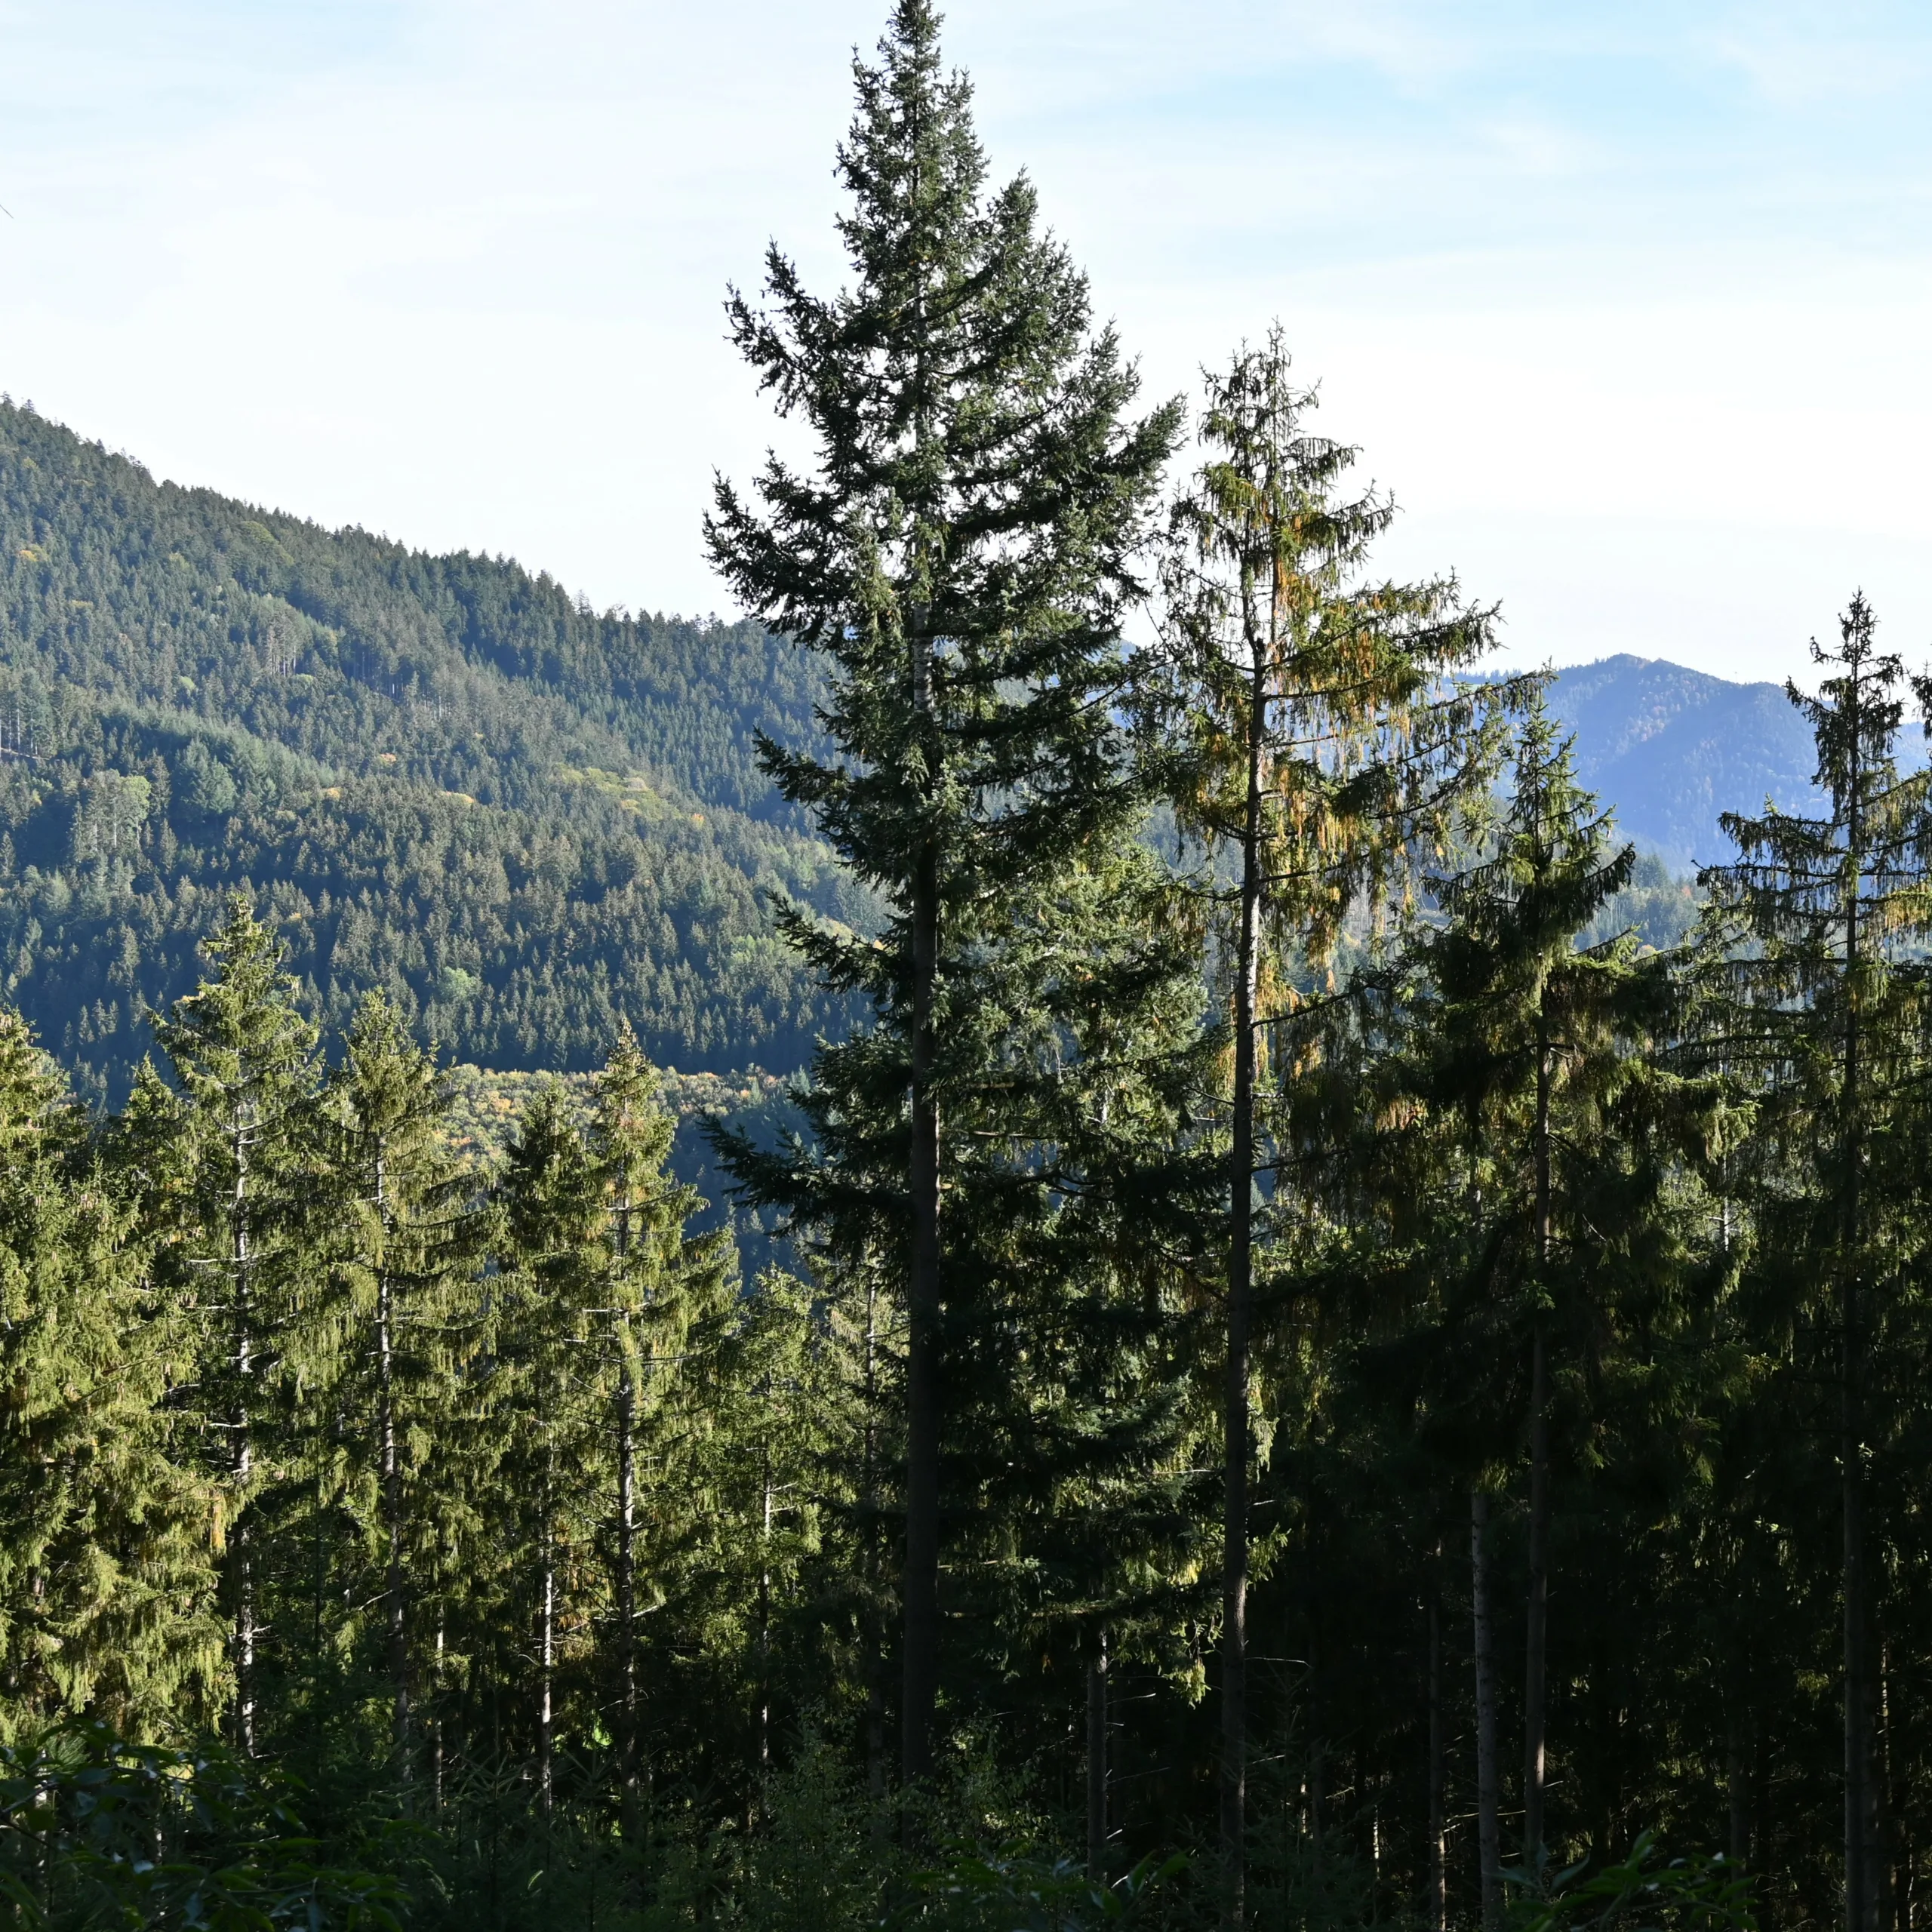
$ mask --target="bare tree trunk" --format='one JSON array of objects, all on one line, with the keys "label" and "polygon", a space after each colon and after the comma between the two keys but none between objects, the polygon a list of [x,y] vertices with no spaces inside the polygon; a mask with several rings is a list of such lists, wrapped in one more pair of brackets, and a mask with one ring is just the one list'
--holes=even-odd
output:
[{"label": "bare tree trunk", "polygon": [[866,1632],[869,1647],[866,1671],[866,1699],[865,1734],[868,1794],[873,1807],[873,1832],[876,1838],[884,1829],[884,1802],[886,1789],[886,1647],[884,1622],[878,1599],[882,1581],[879,1536],[880,1499],[878,1492],[877,1287],[868,1272],[864,1366],[865,1418],[861,1489],[865,1525]]},{"label": "bare tree trunk", "polygon": [[1543,1847],[1547,1723],[1546,1706],[1549,1500],[1549,1392],[1547,1318],[1540,1301],[1549,1289],[1552,1237],[1550,1049],[1546,1018],[1539,1006],[1536,1093],[1535,1152],[1538,1303],[1533,1324],[1530,1431],[1531,1478],[1524,1697],[1524,1863],[1533,1869]]},{"label": "bare tree trunk", "polygon": [[[1865,776],[1860,757],[1861,712],[1854,719],[1846,817],[1851,888],[1844,901],[1846,1026],[1841,1100],[1844,1155],[1841,1311],[1841,1454],[1842,1491],[1845,1901],[1847,1932],[1874,1932],[1882,1884],[1872,1761],[1872,1686],[1870,1676],[1863,1481],[1864,1312],[1861,1291],[1863,1143],[1861,1115],[1862,1042],[1857,989],[1862,964],[1859,895],[1866,878]],[[1859,704],[1863,686],[1854,678],[1850,702]]]},{"label": "bare tree trunk", "polygon": [[1533,1334],[1527,1611],[1524,1699],[1524,1815],[1521,1853],[1525,1865],[1533,1868],[1543,1846],[1546,1735],[1546,1705],[1549,1463],[1547,1417],[1548,1388],[1547,1343],[1543,1315],[1538,1312]]},{"label": "bare tree trunk", "polygon": [[[235,1647],[237,1697],[235,1727],[238,1746],[243,1755],[251,1758],[256,1754],[256,1667],[257,1630],[250,1524],[245,1512],[237,1520],[231,1543],[237,1604]],[[245,1442],[238,1477],[245,1484],[250,1473],[248,1450]]]},{"label": "bare tree trunk", "polygon": [[[618,1315],[620,1363],[614,1414],[618,1466],[616,1591],[619,1622],[620,1719],[619,1761],[621,1822],[628,1838],[637,1829],[641,1755],[637,1630],[636,1551],[635,1548],[637,1383],[631,1346],[629,1312]],[[632,1207],[628,1175],[613,1210],[618,1268],[623,1269],[631,1252]]]},{"label": "bare tree trunk", "polygon": [[623,1821],[628,1830],[635,1829],[638,1792],[640,1747],[636,1626],[635,1417],[635,1389],[628,1353],[622,1366],[617,1403],[618,1487],[617,1607],[620,1622],[620,1694],[622,1733],[620,1745],[620,1770]]},{"label": "bare tree trunk", "polygon": [[1859,1412],[1858,1298],[1855,1284],[1848,1279],[1844,1295],[1844,1349],[1842,1444],[1843,1571],[1845,1889],[1847,1932],[1875,1932],[1881,1885],[1874,1882],[1880,1862],[1872,1764],[1872,1687],[1869,1679],[1862,1466],[1862,1426]]},{"label": "bare tree trunk", "polygon": [[1734,1705],[1727,1726],[1727,1778],[1728,1808],[1728,1859],[1732,1865],[1741,1870],[1749,1864],[1750,1838],[1750,1798],[1745,1715]]},{"label": "bare tree trunk", "polygon": [[1086,1666],[1086,1771],[1087,1865],[1089,1878],[1102,1885],[1108,1882],[1109,1796],[1108,1642],[1104,1627],[1099,1632]]},{"label": "bare tree trunk", "polygon": [[1242,878],[1233,1017],[1234,1081],[1229,1169],[1230,1231],[1223,1406],[1225,1469],[1221,1690],[1222,1695],[1221,1836],[1225,1873],[1224,1923],[1232,1928],[1245,1919],[1245,1786],[1247,1688],[1245,1617],[1249,1577],[1248,1494],[1250,1370],[1254,1205],[1255,1037],[1261,886],[1260,780],[1265,723],[1265,657],[1257,649],[1251,694]]},{"label": "bare tree trunk", "polygon": [[432,1801],[436,1815],[441,1816],[444,1803],[445,1746],[445,1722],[441,1700],[444,1661],[445,1652],[445,1626],[442,1612],[439,1605],[434,1644],[433,1713],[432,1719]]},{"label": "bare tree trunk", "polygon": [[1898,1857],[1899,1824],[1903,1807],[1894,1782],[1894,1758],[1891,1746],[1891,1672],[1889,1647],[1881,1641],[1878,1646],[1873,1675],[1875,1697],[1873,1763],[1874,1815],[1872,1822],[1872,1841],[1876,1852],[1870,1863],[1879,1932],[1894,1932],[1909,1917],[1909,1899],[1902,1860]]},{"label": "bare tree trunk", "polygon": [[774,1503],[768,1442],[761,1442],[762,1513],[760,1573],[758,1599],[758,1669],[757,1728],[758,1768],[761,1778],[769,1774],[770,1764],[770,1638],[771,1593],[770,1550]]},{"label": "bare tree trunk", "polygon": [[[907,1462],[902,1711],[902,1777],[907,1786],[926,1781],[931,1772],[938,1674],[939,1614],[940,1331],[943,1314],[940,1270],[940,1121],[934,1084],[935,1063],[934,1011],[939,940],[937,854],[928,844],[914,869],[912,914],[912,1020],[909,1181],[912,1220],[906,1382]],[[931,640],[926,635],[926,609],[916,606],[912,646],[915,706],[928,718],[931,711]]]},{"label": "bare tree trunk", "polygon": [[1311,1731],[1307,1784],[1312,1875],[1318,1888],[1323,1880],[1325,1829],[1325,1743],[1318,1728],[1318,1715],[1312,1708],[1310,1715]]},{"label": "bare tree trunk", "polygon": [[252,1758],[256,1751],[256,1659],[257,1629],[249,1497],[253,1463],[251,1380],[255,1368],[249,1273],[251,1261],[248,1214],[248,1143],[246,1130],[238,1118],[231,1139],[235,1174],[231,1225],[237,1391],[232,1426],[235,1517],[229,1537],[235,1620],[235,1651],[236,1675],[235,1737],[242,1755]]},{"label": "bare tree trunk", "polygon": [[1447,1932],[1446,1804],[1446,1739],[1442,1692],[1442,1654],[1441,1607],[1438,1595],[1432,1584],[1429,1607],[1427,1674],[1428,1731],[1428,1770],[1429,1924],[1431,1932]]},{"label": "bare tree trunk", "polygon": [[538,1766],[540,1801],[546,1814],[552,1809],[554,1798],[553,1743],[553,1696],[555,1654],[555,1571],[554,1546],[549,1500],[546,1494],[542,1533],[542,1571],[540,1583]]},{"label": "bare tree trunk", "polygon": [[403,1558],[401,1477],[398,1454],[395,1415],[392,1311],[390,1279],[386,1268],[379,1276],[377,1317],[379,1466],[387,1540],[386,1615],[389,1663],[392,1699],[392,1752],[398,1776],[406,1783],[410,1777],[411,1710],[408,1673],[407,1622]]},{"label": "bare tree trunk", "polygon": [[1502,1901],[1496,1700],[1486,1543],[1491,1499],[1479,1487],[1471,1491],[1472,1606],[1477,1724],[1476,1750],[1481,1923],[1487,1932],[1494,1932],[1501,1922]]}]

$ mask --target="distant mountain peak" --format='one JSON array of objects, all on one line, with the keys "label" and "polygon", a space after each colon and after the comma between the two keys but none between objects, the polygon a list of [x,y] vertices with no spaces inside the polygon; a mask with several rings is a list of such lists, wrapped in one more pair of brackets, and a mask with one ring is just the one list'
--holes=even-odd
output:
[{"label": "distant mountain peak", "polygon": [[[1814,811],[1820,800],[1812,781],[1817,759],[1810,730],[1780,682],[1737,682],[1663,660],[1623,653],[1557,671],[1550,689],[1549,705],[1574,734],[1578,775],[1614,810],[1622,834],[1680,871],[1729,859],[1732,851],[1718,823],[1722,812],[1758,813],[1769,798],[1785,811]],[[1923,762],[1922,734],[1909,725],[1900,752],[1906,765]]]}]

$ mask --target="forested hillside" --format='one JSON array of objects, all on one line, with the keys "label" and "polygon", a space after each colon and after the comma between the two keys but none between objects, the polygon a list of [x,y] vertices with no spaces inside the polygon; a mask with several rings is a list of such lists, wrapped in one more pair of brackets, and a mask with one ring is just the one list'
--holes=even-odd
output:
[{"label": "forested hillside", "polygon": [[[1737,683],[1668,662],[1625,654],[1557,671],[1550,685],[1550,708],[1575,734],[1579,775],[1616,807],[1624,833],[1681,875],[1724,858],[1729,848],[1718,822],[1724,811],[1755,812],[1770,798],[1786,811],[1809,811],[1819,807],[1816,750],[1801,714],[1791,706],[1783,685],[1767,681]],[[1902,768],[1916,771],[1924,762],[1923,730],[1915,721],[1904,726],[1900,746]]]},{"label": "forested hillside", "polygon": [[358,992],[377,984],[458,1059],[503,1068],[587,1068],[627,1017],[655,1060],[688,1070],[798,1066],[837,1012],[773,936],[767,892],[774,887],[841,919],[863,920],[861,900],[758,769],[756,734],[808,744],[815,738],[814,660],[755,626],[593,614],[549,579],[487,557],[428,557],[358,531],[338,532],[170,484],[26,410],[0,406],[0,946],[7,992],[94,1099],[118,1097],[148,1038],[140,1016],[194,983],[196,948],[229,888],[248,884],[271,912],[317,1017],[340,1025]]},{"label": "forested hillside", "polygon": [[[96,1103],[118,1100],[150,1037],[140,1016],[194,983],[196,949],[229,890],[246,884],[272,912],[312,1011],[339,1029],[360,992],[377,984],[456,1060],[508,1070],[587,1069],[626,1017],[657,1060],[688,1071],[792,1070],[844,1016],[773,935],[768,892],[774,887],[848,923],[865,924],[863,899],[759,768],[757,735],[806,749],[819,743],[817,660],[755,624],[595,613],[551,580],[500,558],[427,555],[358,530],[339,531],[170,483],[30,411],[0,401],[0,950],[6,991]],[[1672,881],[1725,809],[1808,794],[1808,757],[1781,694],[1627,657],[1558,673],[1552,706],[1578,733],[1579,763],[1653,860],[1604,921],[1665,945],[1681,936],[1695,907]]]}]

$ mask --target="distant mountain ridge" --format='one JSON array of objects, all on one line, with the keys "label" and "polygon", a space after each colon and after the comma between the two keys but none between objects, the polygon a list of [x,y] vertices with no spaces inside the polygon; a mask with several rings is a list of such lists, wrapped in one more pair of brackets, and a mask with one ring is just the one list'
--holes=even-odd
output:
[{"label": "distant mountain ridge", "polygon": [[552,580],[500,558],[427,555],[356,529],[337,531],[171,483],[29,411],[0,404],[0,986],[94,1100],[116,1100],[151,1038],[143,1016],[195,983],[198,947],[232,891],[245,887],[278,926],[306,1001],[333,1032],[368,988],[380,986],[454,1058],[501,1069],[579,1070],[596,1064],[626,1019],[656,1060],[689,1072],[796,1068],[844,1015],[774,932],[770,897],[784,892],[849,924],[864,924],[869,902],[759,770],[756,737],[809,741],[822,681],[816,664],[758,626],[594,612]]},{"label": "distant mountain ridge", "polygon": [[[1810,729],[1780,683],[1732,681],[1668,662],[1625,654],[1557,672],[1549,691],[1550,708],[1574,734],[1578,776],[1614,811],[1623,835],[1679,872],[1728,858],[1732,851],[1718,823],[1724,811],[1756,814],[1768,798],[1785,811],[1813,811],[1820,801],[1812,782],[1816,761]],[[1914,768],[1924,761],[1922,734],[1915,724],[1906,732],[1901,761]]]},{"label": "distant mountain ridge", "polygon": [[[757,625],[598,612],[506,558],[426,553],[172,484],[29,411],[0,402],[0,984],[93,1100],[116,1100],[150,1038],[144,1017],[194,983],[198,947],[232,890],[245,886],[276,924],[315,1017],[337,1029],[363,991],[380,985],[452,1058],[506,1074],[584,1071],[627,1019],[656,1060],[689,1074],[788,1073],[848,1020],[774,930],[775,892],[863,928],[877,909],[759,768],[757,739],[815,743],[822,666]],[[1643,900],[1615,911],[1663,945],[1682,928],[1690,897],[1666,875],[1724,855],[1718,814],[1811,802],[1810,734],[1778,685],[1740,683],[1626,654],[1560,672],[1551,702],[1575,735],[1579,771],[1646,854]]]}]

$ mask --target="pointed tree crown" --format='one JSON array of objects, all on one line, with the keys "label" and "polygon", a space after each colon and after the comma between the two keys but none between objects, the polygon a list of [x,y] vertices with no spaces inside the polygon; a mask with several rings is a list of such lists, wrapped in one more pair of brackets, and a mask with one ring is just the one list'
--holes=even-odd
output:
[{"label": "pointed tree crown", "polygon": [[1087,287],[1060,245],[1039,229],[1035,192],[1023,176],[989,193],[965,80],[942,69],[937,13],[921,0],[901,0],[872,65],[855,63],[858,110],[838,165],[850,202],[839,224],[852,280],[835,296],[814,295],[775,245],[767,258],[767,309],[734,291],[727,308],[734,338],[783,413],[807,428],[814,452],[809,468],[770,457],[751,497],[720,478],[706,531],[712,559],[749,611],[832,660],[833,697],[824,720],[842,756],[835,764],[765,747],[766,760],[789,797],[815,808],[825,830],[861,875],[894,892],[924,850],[943,849],[952,879],[974,864],[1023,867],[1123,806],[1106,779],[1115,756],[1113,722],[1095,695],[1119,677],[1121,614],[1143,589],[1134,565],[1159,471],[1177,432],[1177,405],[1128,420],[1137,383],[1111,329],[1092,330]]},{"label": "pointed tree crown", "polygon": [[[1282,939],[1318,960],[1333,946],[1350,907],[1376,890],[1411,843],[1439,836],[1457,801],[1482,782],[1495,756],[1492,720],[1508,690],[1457,681],[1494,644],[1494,612],[1466,605],[1453,576],[1404,584],[1368,577],[1369,552],[1394,517],[1393,502],[1373,487],[1352,493],[1347,482],[1359,451],[1311,431],[1317,391],[1296,383],[1278,325],[1259,347],[1241,349],[1225,372],[1209,375],[1200,435],[1206,459],[1174,507],[1164,564],[1160,645],[1139,667],[1145,742],[1184,830],[1219,850],[1256,836],[1266,852],[1263,914]],[[1250,784],[1259,787],[1260,823],[1247,826]]]}]

